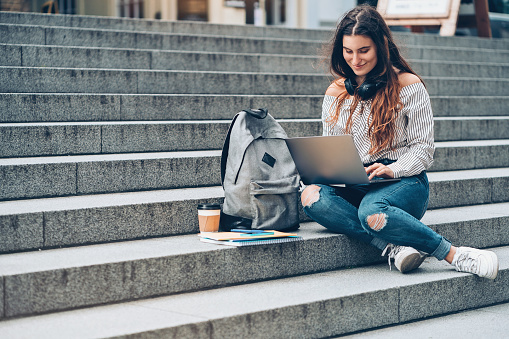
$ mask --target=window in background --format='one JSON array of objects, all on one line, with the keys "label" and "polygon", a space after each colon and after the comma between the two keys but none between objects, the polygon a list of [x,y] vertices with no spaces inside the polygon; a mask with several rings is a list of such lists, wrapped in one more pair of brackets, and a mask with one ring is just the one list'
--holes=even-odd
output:
[{"label": "window in background", "polygon": [[224,3],[225,7],[231,7],[244,8],[245,6],[245,1],[243,0],[225,0]]},{"label": "window in background", "polygon": [[266,22],[267,25],[284,25],[286,21],[286,0],[265,0]]},{"label": "window in background", "polygon": [[143,13],[144,1],[142,0],[118,0],[118,12],[120,17],[139,18],[144,18],[144,11]]},{"label": "window in background", "polygon": [[58,2],[58,6],[60,14],[75,14],[77,13],[76,8],[76,1],[74,0],[59,0]]},{"label": "window in background", "polygon": [[208,21],[207,8],[207,0],[178,0],[178,20],[203,21]]},{"label": "window in background", "polygon": [[502,13],[509,14],[509,0],[490,0],[488,1],[489,7],[489,11],[495,13]]}]

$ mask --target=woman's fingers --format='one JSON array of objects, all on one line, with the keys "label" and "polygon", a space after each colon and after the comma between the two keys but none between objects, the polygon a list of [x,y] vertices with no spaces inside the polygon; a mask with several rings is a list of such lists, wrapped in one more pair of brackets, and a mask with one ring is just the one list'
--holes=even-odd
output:
[{"label": "woman's fingers", "polygon": [[378,177],[389,178],[393,178],[394,174],[392,170],[388,167],[384,165],[379,163],[375,163],[366,168],[366,173],[370,174],[369,175],[369,180],[373,179],[376,175]]}]

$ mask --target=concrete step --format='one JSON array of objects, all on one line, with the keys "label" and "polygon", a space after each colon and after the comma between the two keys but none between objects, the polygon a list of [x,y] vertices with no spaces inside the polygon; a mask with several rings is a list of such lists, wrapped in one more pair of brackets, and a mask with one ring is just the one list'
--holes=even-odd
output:
[{"label": "concrete step", "polygon": [[[4,288],[4,317],[8,318],[75,308],[86,306],[158,296],[263,280],[272,279],[384,262],[388,258],[380,258],[380,251],[342,235],[331,233],[315,222],[303,224],[297,233],[305,239],[302,243],[271,246],[259,246],[240,250],[227,246],[207,244],[200,242],[196,234],[40,251],[0,255],[0,270]],[[434,229],[440,229],[444,236],[453,235],[451,241],[470,246],[504,246],[509,244],[509,237],[503,233],[509,222],[509,211],[490,214],[497,207],[502,210],[507,207],[507,203],[494,206],[474,206],[466,217],[461,214],[465,208],[430,211],[430,218],[448,220],[429,225]],[[479,240],[477,225],[481,222],[494,227]],[[202,263],[210,263],[207,270]],[[48,287],[40,290],[41,285]],[[333,251],[339,247],[342,251]]]},{"label": "concrete step", "polygon": [[[12,45],[2,44],[0,48],[1,53],[0,60],[0,65],[9,66],[48,67],[95,68],[128,69],[181,70],[204,71],[222,71],[300,73],[326,73],[325,67],[320,67],[318,58],[312,56],[241,53],[174,51],[86,47],[49,46],[35,45]],[[496,71],[490,71],[491,67],[495,67],[499,72],[504,72],[504,65],[492,65],[486,67],[486,71],[497,75]]]},{"label": "concrete step", "polygon": [[[164,190],[82,195],[53,198],[0,201],[0,226],[3,235],[0,239],[0,252],[7,252],[75,245],[180,234],[197,233],[196,212],[197,204],[205,202],[222,202],[224,192],[220,186]],[[446,208],[464,205],[493,204],[508,202],[509,168],[429,173],[430,183],[430,209]],[[495,215],[499,213],[498,208],[488,210]],[[301,220],[307,220],[306,216],[301,212]],[[38,181],[32,185],[42,186]],[[26,188],[18,184],[21,190]],[[501,211],[509,211],[503,207]],[[36,188],[41,191],[41,187]]]},{"label": "concrete step", "polygon": [[6,252],[79,245],[94,243],[194,233],[198,233],[198,225],[196,221],[196,206],[201,203],[214,202],[223,203],[223,189],[219,186],[205,187],[106,194],[73,196],[54,198],[0,201],[0,227],[2,234],[0,241],[0,252]]},{"label": "concrete step", "polygon": [[434,116],[441,117],[475,116],[507,116],[509,113],[508,105],[509,101],[509,97],[501,96],[480,96],[476,95],[466,96],[446,96],[439,94],[435,96],[431,96],[431,102],[434,114]]},{"label": "concrete step", "polygon": [[233,36],[248,37],[283,38],[294,39],[323,40],[328,40],[332,32],[330,29],[300,29],[280,27],[261,27],[249,25],[237,25],[215,24],[199,22],[185,21],[173,21],[141,19],[122,18],[98,16],[62,15],[48,15],[36,13],[24,13],[0,12],[0,22],[3,23],[21,25],[32,25],[60,27],[89,28],[95,29],[100,28],[115,30],[128,31],[171,33],[227,35]]},{"label": "concrete step", "polygon": [[[90,154],[107,154],[118,153],[211,150],[221,149],[231,120],[212,120],[206,121],[198,120],[196,121],[148,121],[114,122],[24,123],[0,123],[0,158],[15,157],[52,156]],[[449,144],[447,148],[460,148],[466,151],[480,147],[485,150],[492,146],[503,149],[507,147],[504,141],[492,143],[496,139],[509,139],[509,117],[488,117],[484,118],[435,118],[435,141],[453,141],[462,140],[468,142],[457,144]],[[322,122],[318,119],[282,119],[280,123],[290,137],[322,135]],[[490,140],[483,143],[470,142],[476,140]]]},{"label": "concrete step", "polygon": [[[302,243],[279,246],[255,246],[240,256],[237,248],[201,243],[196,234],[190,235],[61,249],[2,255],[0,259],[0,271],[7,284],[5,295],[7,310],[4,317],[12,317],[111,302],[184,292],[213,287],[315,272],[355,264],[365,264],[383,260],[377,251],[349,240],[345,237],[327,232],[321,227],[313,223],[304,225],[298,233],[307,239]],[[50,291],[32,292],[27,290],[30,284],[38,285],[37,280],[45,278],[45,285],[54,289],[55,295]],[[350,258],[342,253],[329,252],[324,249],[339,246],[352,248]],[[69,277],[64,286],[53,279],[63,274]],[[300,259],[315,256],[319,259],[297,264]],[[105,282],[111,287],[105,290],[98,286]],[[10,288],[13,282],[18,284],[17,292]],[[206,271],[203,266],[204,261],[212,264]],[[292,252],[292,258],[287,258],[286,251]],[[57,298],[57,294],[65,294],[65,298]],[[187,273],[181,270],[187,266]],[[152,271],[160,271],[152,276]],[[83,295],[83,290],[90,291]],[[359,255],[365,249],[365,254]]]},{"label": "concrete step", "polygon": [[[5,200],[87,194],[123,192],[220,185],[220,151],[188,151],[181,152],[133,153],[65,156],[14,158],[0,159],[0,172],[7,184],[0,187],[0,200]],[[506,156],[497,160],[489,159],[489,155],[508,148],[504,142],[482,144],[484,152],[480,150],[471,150],[466,146],[444,150],[442,154],[446,154],[457,159],[458,163],[448,162],[437,165],[452,170],[463,168],[485,168],[483,163],[471,163],[471,158],[480,161],[486,157],[486,164],[502,166],[508,161]],[[508,169],[500,169],[500,175],[506,177]],[[461,157],[468,154],[468,158]]]},{"label": "concrete step", "polygon": [[504,191],[508,190],[509,181],[507,177],[509,174],[509,168],[496,168],[492,169],[482,169],[457,171],[435,172],[428,173],[428,177],[430,181],[430,201],[428,207],[432,209],[437,208],[451,207],[508,201],[509,195]]},{"label": "concrete step", "polygon": [[[324,41],[313,40],[232,36],[228,34],[214,35],[210,33],[202,34],[161,33],[124,31],[100,29],[90,29],[24,25],[0,24],[0,43],[9,44],[68,46],[98,47],[192,51],[243,53],[259,53],[320,56]],[[403,55],[407,58],[412,59],[491,62],[507,63],[509,55],[509,48],[503,49],[493,49],[466,47],[450,47],[446,45],[435,46],[417,45],[407,45],[403,51]]]},{"label": "concrete step", "polygon": [[507,74],[509,73],[509,65],[502,63],[493,63],[478,61],[474,62],[469,60],[467,61],[450,61],[446,62],[426,60],[409,59],[408,61],[415,72],[421,76],[437,76],[441,77],[445,76],[458,77],[471,77],[473,73],[477,75],[481,78],[485,77],[490,78],[508,78]]},{"label": "concrete step", "polygon": [[[330,77],[325,75],[306,74],[229,72],[164,71],[89,69],[59,68],[5,67],[0,67],[0,92],[7,93],[92,93],[111,94],[115,93],[134,94],[234,94],[267,95],[286,95],[291,89],[292,95],[322,95],[330,83]],[[429,95],[478,96],[509,96],[509,80],[498,78],[425,77],[424,77]],[[32,79],[28,83],[25,79]]]},{"label": "concrete step", "polygon": [[453,339],[468,338],[480,338],[484,337],[494,339],[504,339],[509,331],[509,323],[505,320],[509,318],[509,302],[486,307],[458,312],[442,316],[391,326],[380,329],[371,330],[356,334],[341,336],[341,338],[353,339],[360,338],[367,339],[374,338],[389,337],[393,339],[418,338],[449,338]]},{"label": "concrete step", "polygon": [[[8,24],[25,25],[54,26],[82,28],[100,28],[125,31],[139,31],[169,33],[205,34],[238,36],[316,40],[327,41],[334,34],[334,29],[299,29],[280,27],[259,27],[248,25],[234,25],[214,24],[198,22],[152,20],[140,19],[120,18],[97,16],[63,15],[49,15],[37,13],[24,13],[0,12],[0,22]],[[509,49],[509,41],[505,39],[485,39],[474,37],[444,37],[434,34],[416,34],[393,32],[394,37],[401,43],[412,45],[450,46],[459,47],[491,49]]]},{"label": "concrete step", "polygon": [[[231,120],[215,120],[199,121],[149,121],[127,122],[111,122],[95,123],[91,122],[69,123],[44,123],[0,124],[0,157],[49,156],[87,154],[106,154],[117,153],[216,150],[221,149],[230,124]],[[287,119],[279,121],[289,136],[302,136],[321,135],[322,123],[317,119]]]},{"label": "concrete step", "polygon": [[[42,68],[11,67],[0,67],[0,77],[3,81],[0,85],[0,92],[15,93],[93,93],[108,94],[112,93],[137,94],[260,94],[268,95],[287,94],[289,88],[296,95],[322,94],[329,84],[329,78],[324,75],[300,74],[246,73],[216,72],[120,70],[98,69]],[[32,82],[25,82],[29,78]]]},{"label": "concrete step", "polygon": [[[471,274],[456,272],[449,264],[430,258],[414,273],[403,275],[395,270],[390,271],[385,264],[339,270],[200,291],[112,305],[103,306],[0,322],[0,330],[14,338],[37,332],[40,338],[59,336],[107,337],[133,334],[166,337],[264,338],[277,336],[282,338],[299,337],[326,337],[395,324],[509,301],[509,291],[504,287],[508,284],[509,247],[498,247],[493,249],[500,259],[499,277],[494,281],[477,277]],[[215,266],[225,275],[227,271],[218,258],[205,264],[201,261],[194,262],[203,276]],[[73,276],[72,271],[66,274],[61,273],[59,279],[68,283]],[[284,256],[276,263],[280,266],[293,261],[290,256]],[[125,267],[124,272],[127,285],[133,277],[129,268]],[[236,257],[255,249],[242,250],[232,249]],[[239,267],[231,271],[247,274],[249,270]],[[294,266],[300,267],[306,259],[302,258]],[[262,270],[270,268],[270,264],[261,264]],[[373,309],[379,310],[376,317],[371,314]],[[110,285],[101,283],[101,289]]]},{"label": "concrete step", "polygon": [[435,143],[436,149],[434,157],[434,162],[430,170],[431,172],[455,170],[466,170],[475,169],[494,168],[502,166],[509,166],[509,138],[502,140],[487,140],[461,141],[439,142]]},{"label": "concrete step", "polygon": [[[323,74],[327,72],[325,65],[320,63],[320,58],[311,56],[260,54],[223,53],[146,50],[110,48],[26,45],[0,44],[0,66],[48,67],[95,68],[172,70],[217,71],[267,72],[288,73],[318,73]],[[482,62],[416,60],[408,60],[416,72],[422,76],[464,76],[469,77],[473,74],[478,74],[482,77],[495,78],[509,78],[509,64]]]},{"label": "concrete step", "polygon": [[488,39],[471,36],[441,36],[437,34],[418,34],[397,32],[393,32],[393,36],[399,44],[403,44],[402,47],[406,45],[423,46],[438,46],[440,47],[445,46],[466,48],[487,49],[494,49],[509,50],[509,43],[508,39]]},{"label": "concrete step", "polygon": [[[289,118],[317,118],[321,116],[323,93],[316,95],[218,95],[196,94],[135,94],[68,94],[38,93],[0,93],[0,122],[37,122],[100,121],[177,120],[202,120],[231,119],[237,111],[251,107],[256,108],[267,107],[272,115],[278,119]],[[499,96],[431,96],[431,103],[435,117],[504,116],[509,115],[509,97]]]},{"label": "concrete step", "polygon": [[98,29],[58,27],[23,25],[0,24],[0,43],[15,44],[40,44],[62,46],[109,47],[140,49],[147,49],[193,51],[222,52],[249,53],[287,54],[300,55],[318,55],[323,42],[314,40],[291,39],[275,38],[241,37],[226,35],[214,35],[206,34],[140,32]]},{"label": "concrete step", "polygon": [[[40,94],[0,93],[0,121],[5,122],[81,121],[127,121],[150,120],[211,120],[222,119],[231,120],[238,111],[251,107],[256,108],[267,107],[272,115],[277,118],[315,118],[320,116],[323,94],[319,95],[228,95],[164,94],[160,95],[146,94],[139,95],[121,94]],[[486,103],[500,103],[500,100],[485,100]],[[503,111],[501,107],[493,111]]]},{"label": "concrete step", "polygon": [[498,139],[506,139],[509,132],[509,116],[500,117],[494,116],[464,117],[453,117],[434,117],[434,131],[435,141],[458,141]]},{"label": "concrete step", "polygon": [[407,46],[401,51],[404,57],[411,60],[415,59],[422,60],[438,60],[457,61],[489,63],[506,63],[509,58],[509,50],[499,50],[493,49],[489,50],[483,49],[473,49],[461,47],[451,47],[447,45],[442,45],[442,47],[434,46],[424,46]]},{"label": "concrete step", "polygon": [[0,187],[1,200],[101,193],[107,193],[205,186],[211,186],[220,184],[220,151],[190,151],[183,152],[136,153],[128,154],[93,155],[27,158],[12,158],[0,159],[0,170],[6,183]]}]

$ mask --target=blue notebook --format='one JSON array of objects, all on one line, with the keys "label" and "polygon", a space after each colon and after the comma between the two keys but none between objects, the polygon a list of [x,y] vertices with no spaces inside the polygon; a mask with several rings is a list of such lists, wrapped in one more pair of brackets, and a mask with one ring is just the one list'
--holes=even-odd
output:
[{"label": "blue notebook", "polygon": [[234,246],[238,247],[247,246],[283,243],[299,241],[303,240],[303,238],[299,236],[288,236],[290,237],[276,238],[259,239],[245,240],[216,240],[203,237],[199,239],[203,242],[223,245]]}]

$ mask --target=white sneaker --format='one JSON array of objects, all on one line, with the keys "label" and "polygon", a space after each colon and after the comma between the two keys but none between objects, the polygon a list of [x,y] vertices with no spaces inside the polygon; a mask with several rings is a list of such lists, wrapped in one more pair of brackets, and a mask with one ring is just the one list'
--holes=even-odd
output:
[{"label": "white sneaker", "polygon": [[492,279],[495,279],[498,273],[499,264],[497,255],[491,251],[483,250],[467,247],[458,247],[452,262],[458,272],[464,272],[473,273],[481,277]]},{"label": "white sneaker", "polygon": [[397,268],[401,273],[405,273],[413,270],[419,267],[427,256],[423,255],[418,251],[411,247],[401,246],[397,246],[392,244],[388,244],[384,250],[382,256],[390,249],[388,256],[388,260],[390,268],[392,269],[391,263],[391,259],[394,259],[394,263]]}]

